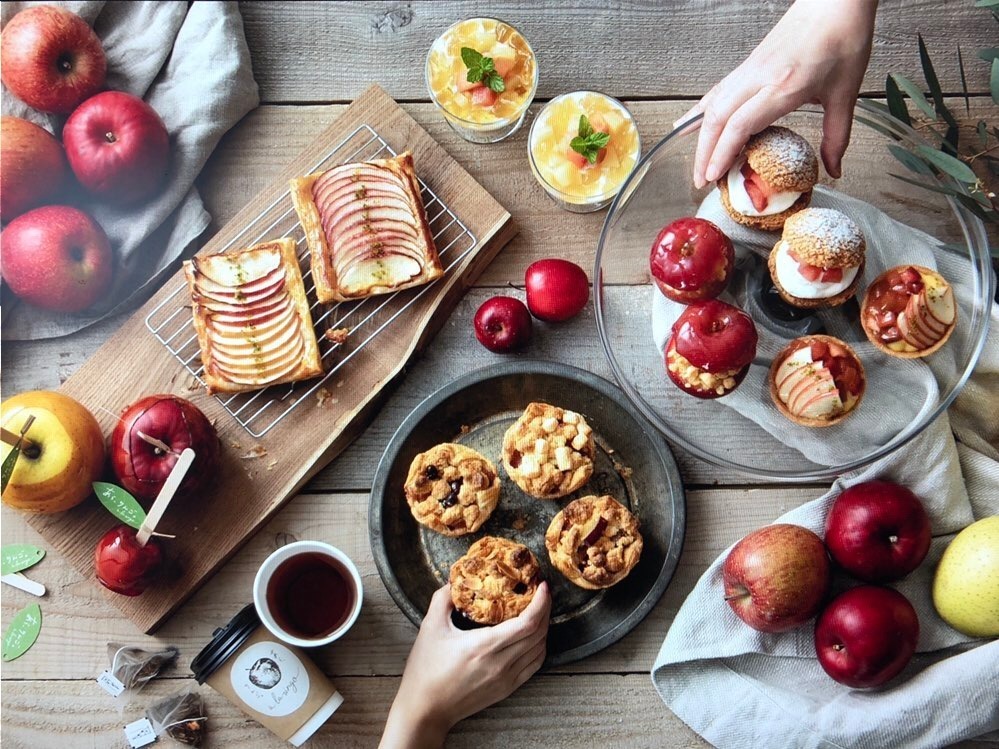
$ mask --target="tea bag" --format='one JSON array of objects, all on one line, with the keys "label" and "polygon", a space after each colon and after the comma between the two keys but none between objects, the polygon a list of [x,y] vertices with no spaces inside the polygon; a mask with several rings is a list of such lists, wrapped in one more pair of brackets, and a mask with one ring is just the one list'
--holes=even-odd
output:
[{"label": "tea bag", "polygon": [[149,681],[157,676],[163,668],[173,662],[178,656],[179,652],[176,647],[171,646],[159,651],[149,651],[136,646],[122,645],[118,643],[109,643],[107,649],[110,666],[109,671],[124,687],[124,694],[129,697],[141,690]]},{"label": "tea bag", "polygon": [[146,715],[158,737],[166,735],[178,742],[189,746],[200,747],[205,736],[207,719],[201,695],[192,689],[186,689],[154,703],[146,711]]}]

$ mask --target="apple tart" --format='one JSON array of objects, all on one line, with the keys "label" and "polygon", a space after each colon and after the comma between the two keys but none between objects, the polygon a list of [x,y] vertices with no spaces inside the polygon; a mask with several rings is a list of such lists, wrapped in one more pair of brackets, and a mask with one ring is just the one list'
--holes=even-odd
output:
[{"label": "apple tart", "polygon": [[594,590],[608,588],[623,580],[637,564],[644,548],[637,518],[623,505],[610,496],[586,496],[571,502],[553,518],[545,534],[545,542],[552,564],[570,581],[581,588]]},{"label": "apple tart", "polygon": [[479,624],[494,625],[518,615],[528,606],[542,580],[541,570],[537,559],[527,547],[506,538],[484,536],[471,545],[466,554],[453,563],[450,572],[449,579],[453,604],[465,617]]},{"label": "apple tart", "polygon": [[427,220],[411,154],[407,152],[393,158],[341,165],[327,171],[293,179],[290,184],[290,193],[309,247],[317,297],[321,302],[346,301],[392,292],[424,284],[441,276],[443,271]]},{"label": "apple tart", "polygon": [[901,358],[920,358],[936,352],[947,342],[957,324],[957,308],[952,286],[942,275],[932,269],[915,265],[903,265],[886,270],[868,287],[861,306],[861,321],[867,338],[884,353]]},{"label": "apple tart", "polygon": [[262,243],[246,249],[192,258],[183,264],[191,295],[193,319],[200,347],[206,385],[209,393],[250,391],[277,384],[299,381],[324,374],[293,239],[281,239]]}]

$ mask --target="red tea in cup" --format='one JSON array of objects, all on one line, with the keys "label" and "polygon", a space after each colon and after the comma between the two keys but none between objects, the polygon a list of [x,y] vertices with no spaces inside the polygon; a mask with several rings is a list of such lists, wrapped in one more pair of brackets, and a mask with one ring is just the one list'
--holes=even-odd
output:
[{"label": "red tea in cup", "polygon": [[354,608],[356,593],[350,573],[338,560],[321,552],[304,552],[286,559],[277,566],[268,583],[266,593],[267,604],[275,621],[282,629],[295,636],[305,639],[319,639],[329,636],[345,623]]}]

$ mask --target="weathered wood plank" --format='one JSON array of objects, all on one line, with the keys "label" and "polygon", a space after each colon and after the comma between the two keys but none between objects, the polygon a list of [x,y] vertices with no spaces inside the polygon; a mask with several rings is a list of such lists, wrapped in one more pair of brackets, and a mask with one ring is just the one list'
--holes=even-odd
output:
[{"label": "weathered wood plank", "polygon": [[[397,607],[378,577],[368,542],[366,494],[303,494],[291,501],[188,602],[153,637],[143,636],[100,593],[58,554],[50,554],[28,574],[46,585],[50,592],[41,602],[45,622],[38,642],[24,657],[4,665],[3,679],[92,679],[107,666],[106,642],[175,644],[181,651],[178,674],[186,674],[191,659],[210,638],[212,633],[252,598],[252,582],[258,566],[277,544],[290,538],[324,540],[342,549],[357,563],[365,588],[365,602],[359,622],[342,641],[317,651],[317,659],[328,673],[340,676],[400,675],[416,631]],[[798,487],[760,490],[712,489],[687,493],[688,522],[683,552],[676,575],[659,604],[631,634],[601,653],[576,664],[558,668],[559,673],[615,673],[648,671],[676,612],[704,570],[722,550],[749,531],[768,522],[793,507],[818,495],[823,490]],[[50,548],[13,510],[2,508],[2,543],[33,543]],[[28,595],[5,587],[2,599],[2,618],[4,626],[31,599]]]},{"label": "weathered wood plank", "polygon": [[[440,0],[427,3],[380,2],[296,3],[294,8],[266,2],[240,3],[254,70],[264,102],[349,101],[373,81],[382,84],[396,99],[429,101],[424,79],[425,56],[434,39],[457,19],[485,15],[501,18],[517,26],[534,46],[540,69],[538,97],[548,98],[584,85],[620,97],[698,97],[741,62],[781,16],[788,3],[761,3],[754,0],[658,3],[653,0],[633,0],[611,3],[595,0],[567,3],[541,3],[525,0],[499,2]],[[886,74],[894,70],[920,80],[916,33],[923,33],[945,92],[962,91],[955,49],[961,44],[971,91],[988,92],[988,65],[977,59],[976,50],[995,45],[995,28],[987,12],[961,0],[883,0],[878,11],[871,62],[862,87],[866,92],[883,92]]]},{"label": "weathered wood plank", "polygon": [[[690,749],[709,746],[663,705],[646,675],[589,675],[570,678],[541,674],[532,679],[507,700],[458,724],[445,744],[450,748],[537,746],[572,749],[604,743],[615,746],[633,747],[654,745]],[[61,682],[30,681],[4,684],[4,746],[17,749],[59,746],[64,749],[125,746],[121,726],[141,716],[146,705],[183,687],[196,686],[192,681],[171,679],[154,681],[121,716],[116,705],[92,682],[67,681]],[[398,677],[334,677],[334,682],[346,701],[307,746],[319,749],[349,749],[376,746],[399,681]],[[257,749],[280,749],[287,746],[208,687],[200,687],[208,718],[208,745],[215,747],[251,746]]]}]

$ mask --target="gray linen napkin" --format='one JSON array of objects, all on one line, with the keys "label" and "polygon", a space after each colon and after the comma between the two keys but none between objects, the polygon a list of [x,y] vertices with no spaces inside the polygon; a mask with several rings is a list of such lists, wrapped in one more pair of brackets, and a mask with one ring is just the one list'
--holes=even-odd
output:
[{"label": "gray linen napkin", "polygon": [[[171,137],[171,164],[169,178],[159,195],[144,205],[122,208],[104,205],[75,193],[69,201],[90,213],[108,234],[115,256],[115,274],[111,294],[90,309],[75,315],[46,312],[21,302],[11,294],[5,293],[1,336],[6,340],[36,340],[69,334],[140,303],[156,288],[211,222],[193,183],[223,134],[260,102],[236,2],[180,2],[67,2],[61,4],[92,23],[105,48],[108,62],[107,86],[143,97],[161,116]],[[5,89],[2,93],[2,112],[27,118],[58,134],[65,119],[34,112]],[[39,3],[2,3],[3,25],[21,8]]]},{"label": "gray linen napkin", "polygon": [[[822,670],[814,655],[812,622],[785,634],[761,634],[744,625],[723,601],[721,567],[729,549],[722,553],[702,576],[674,619],[652,670],[652,680],[669,709],[717,747],[865,747],[937,747],[999,729],[999,641],[973,640],[953,630],[936,615],[930,594],[933,575],[940,557],[955,533],[974,520],[999,513],[999,305],[992,304],[987,344],[973,376],[952,407],[903,449],[854,474],[839,478],[828,493],[780,517],[776,522],[797,523],[822,535],[827,511],[840,490],[876,476],[908,485],[923,501],[930,516],[934,538],[927,558],[916,571],[895,585],[915,606],[921,625],[916,657],[899,677],[878,690],[853,690],[832,681]],[[842,575],[840,587],[849,586]]]}]

